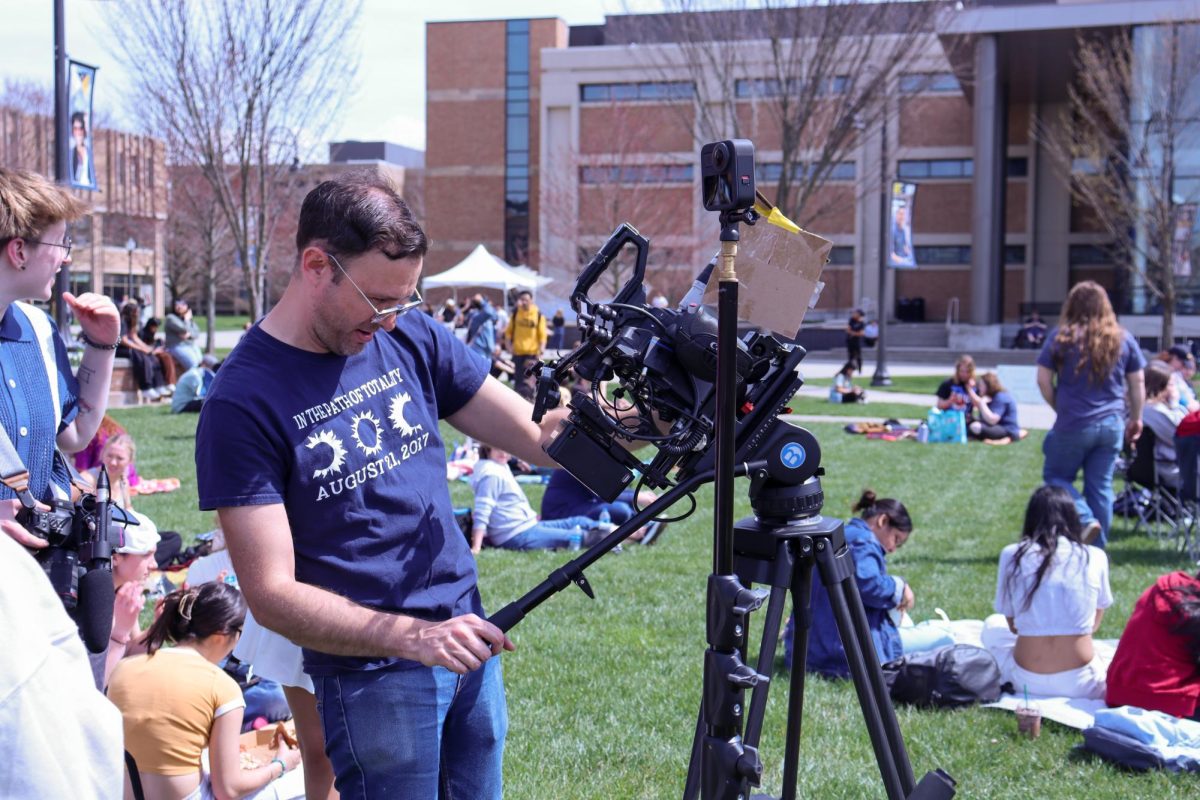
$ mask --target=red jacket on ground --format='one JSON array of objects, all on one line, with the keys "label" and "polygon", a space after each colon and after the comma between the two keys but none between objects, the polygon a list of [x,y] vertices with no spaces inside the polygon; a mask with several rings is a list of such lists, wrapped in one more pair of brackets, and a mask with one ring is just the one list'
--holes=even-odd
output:
[{"label": "red jacket on ground", "polygon": [[1174,572],[1161,577],[1141,595],[1127,624],[1107,674],[1106,705],[1113,707],[1128,705],[1187,718],[1195,715],[1200,697],[1200,666],[1196,662],[1191,642],[1183,635],[1172,631],[1181,621],[1175,607],[1185,596],[1179,590],[1189,588],[1200,591],[1200,580],[1184,572]]}]

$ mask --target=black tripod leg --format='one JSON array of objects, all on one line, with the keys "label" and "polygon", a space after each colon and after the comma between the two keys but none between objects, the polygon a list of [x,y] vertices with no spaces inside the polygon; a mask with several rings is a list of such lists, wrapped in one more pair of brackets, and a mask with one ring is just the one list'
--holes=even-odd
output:
[{"label": "black tripod leg", "polygon": [[[828,542],[818,541],[816,558],[829,599],[881,775],[889,800],[904,800],[907,794],[894,758],[894,748],[889,741],[880,710],[880,703],[890,703],[890,697],[885,693],[881,699],[876,694],[875,685],[869,676],[863,650],[870,648],[873,656],[873,645],[867,628],[857,631],[846,596],[849,591],[857,594],[853,564],[848,548],[836,555],[832,552]],[[879,669],[876,659],[875,670]]]},{"label": "black tripod leg", "polygon": [[702,753],[702,744],[704,736],[704,710],[702,702],[698,715],[691,754],[689,761],[689,766],[684,787],[683,800],[696,800],[700,790],[700,768]]},{"label": "black tripod leg", "polygon": [[[786,604],[787,587],[776,587],[771,590],[765,617],[756,670],[761,675],[770,676],[773,672],[773,666],[782,619]],[[746,747],[758,747],[768,696],[769,684],[760,682],[753,691],[747,714],[743,742]]]},{"label": "black tripod leg", "polygon": [[787,725],[784,756],[782,800],[795,800],[800,748],[807,655],[811,622],[811,586],[813,565],[810,554],[797,560],[791,589],[795,619],[793,635],[793,653],[789,689]]},{"label": "black tripod leg", "polygon": [[891,698],[869,632],[869,625],[861,598],[855,583],[851,581],[847,588],[846,595],[852,620],[859,635],[865,635],[865,640],[860,642],[860,649],[864,656],[868,675],[873,685],[883,723],[906,796],[912,792],[915,785],[915,779]]}]

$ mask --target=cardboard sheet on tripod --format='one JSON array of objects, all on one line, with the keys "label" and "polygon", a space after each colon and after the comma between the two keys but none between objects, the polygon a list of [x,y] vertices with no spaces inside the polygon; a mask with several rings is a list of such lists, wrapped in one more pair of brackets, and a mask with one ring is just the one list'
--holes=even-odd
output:
[{"label": "cardboard sheet on tripod", "polygon": [[[763,216],[754,226],[741,225],[735,271],[739,281],[739,318],[788,338],[794,338],[808,309],[814,307],[824,286],[820,278],[832,247],[832,242],[798,227],[759,196],[761,202],[755,206]],[[711,276],[704,298],[705,304],[717,304],[719,268]]]}]

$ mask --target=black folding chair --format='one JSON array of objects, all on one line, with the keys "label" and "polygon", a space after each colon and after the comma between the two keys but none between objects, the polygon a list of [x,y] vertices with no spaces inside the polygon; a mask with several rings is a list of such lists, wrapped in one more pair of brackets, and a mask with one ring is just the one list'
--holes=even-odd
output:
[{"label": "black folding chair", "polygon": [[1133,530],[1135,534],[1144,524],[1148,533],[1157,538],[1172,537],[1179,533],[1186,513],[1178,491],[1165,484],[1161,479],[1154,453],[1157,438],[1153,430],[1146,426],[1137,441],[1134,451],[1128,459],[1125,474],[1126,482],[1146,490],[1132,508],[1137,518]]}]

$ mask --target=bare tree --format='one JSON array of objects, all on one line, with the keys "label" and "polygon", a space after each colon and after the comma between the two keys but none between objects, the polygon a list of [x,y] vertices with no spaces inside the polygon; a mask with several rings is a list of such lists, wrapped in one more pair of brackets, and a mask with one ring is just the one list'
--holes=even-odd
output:
[{"label": "bare tree", "polygon": [[171,163],[196,167],[209,186],[229,232],[233,254],[243,274],[253,317],[263,314],[273,238],[281,212],[300,201],[296,167],[314,143],[322,141],[355,68],[355,46],[350,32],[358,10],[357,3],[339,4],[308,0],[210,1],[198,4],[184,0],[122,0],[107,18],[111,33],[123,51],[148,128],[172,142]]},{"label": "bare tree", "polygon": [[1034,133],[1068,181],[1073,199],[1087,210],[1112,241],[1111,248],[1117,260],[1140,278],[1145,288],[1161,305],[1163,347],[1173,342],[1173,324],[1184,271],[1182,266],[1190,262],[1191,231],[1179,245],[1188,251],[1179,252],[1175,239],[1182,220],[1195,218],[1196,203],[1200,200],[1200,180],[1179,174],[1184,152],[1193,152],[1200,142],[1200,33],[1194,26],[1167,24],[1141,29],[1147,40],[1138,48],[1130,31],[1078,36],[1077,77],[1069,92],[1069,114],[1056,124],[1041,124]]},{"label": "bare tree", "polygon": [[[172,172],[172,192],[175,202],[168,220],[166,242],[166,281],[173,299],[184,297],[203,297],[207,328],[211,332],[215,330],[216,302],[220,292],[235,290],[242,284],[241,275],[234,265],[233,244],[226,219],[214,193],[198,169],[177,167]],[[205,351],[213,352],[216,338],[209,334]]]},{"label": "bare tree", "polygon": [[843,179],[846,162],[856,161],[862,133],[878,128],[895,111],[894,98],[923,88],[898,79],[904,72],[928,70],[929,53],[935,50],[934,19],[948,4],[935,0],[916,2],[875,2],[871,0],[665,0],[669,13],[638,16],[636,26],[652,32],[649,41],[678,44],[678,54],[666,48],[658,59],[658,72],[665,80],[684,74],[697,86],[694,131],[699,142],[746,136],[752,131],[772,130],[771,140],[778,139],[781,163],[771,169],[766,179],[774,185],[774,203],[803,227],[826,215],[842,212],[865,191],[878,191],[878,176],[856,175],[857,192],[831,193],[823,190],[830,181]]},{"label": "bare tree", "polygon": [[[543,191],[541,212],[549,237],[573,244],[573,248],[557,247],[558,259],[573,258],[571,262],[554,266],[567,267],[567,274],[555,277],[570,277],[591,258],[610,232],[626,221],[657,243],[650,250],[646,281],[661,291],[659,284],[673,281],[669,273],[693,265],[695,244],[691,229],[694,204],[690,166],[645,151],[655,120],[640,113],[640,109],[616,102],[590,109],[603,111],[605,124],[583,134],[586,152],[558,153],[556,168],[542,174]],[[613,297],[629,278],[633,265],[631,251],[616,258],[595,289]],[[690,287],[691,272],[686,275]]]}]

